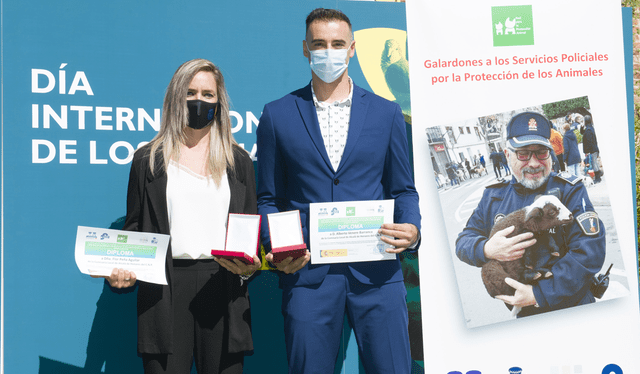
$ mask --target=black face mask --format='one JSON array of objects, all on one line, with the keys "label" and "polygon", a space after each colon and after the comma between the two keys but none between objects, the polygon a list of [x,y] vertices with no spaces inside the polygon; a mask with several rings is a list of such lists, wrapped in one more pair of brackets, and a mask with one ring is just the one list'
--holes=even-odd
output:
[{"label": "black face mask", "polygon": [[188,126],[194,129],[201,129],[207,126],[217,116],[217,112],[219,108],[219,103],[210,103],[205,101],[199,100],[187,100],[187,105],[189,113],[189,121]]}]

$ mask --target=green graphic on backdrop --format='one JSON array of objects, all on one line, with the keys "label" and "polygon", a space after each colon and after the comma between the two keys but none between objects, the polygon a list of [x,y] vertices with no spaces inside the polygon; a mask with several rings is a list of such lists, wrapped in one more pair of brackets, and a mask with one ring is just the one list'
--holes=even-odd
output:
[{"label": "green graphic on backdrop", "polygon": [[492,7],[492,22],[493,46],[507,46],[534,45],[534,34],[532,10],[532,5],[523,5],[521,6],[498,6]]}]

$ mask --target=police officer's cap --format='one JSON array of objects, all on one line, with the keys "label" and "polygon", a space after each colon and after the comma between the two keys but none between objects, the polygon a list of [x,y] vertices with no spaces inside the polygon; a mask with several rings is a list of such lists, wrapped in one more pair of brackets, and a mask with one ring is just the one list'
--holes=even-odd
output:
[{"label": "police officer's cap", "polygon": [[512,117],[507,126],[507,138],[510,144],[514,148],[518,148],[530,145],[537,144],[543,145],[551,149],[552,147],[549,141],[552,124],[545,116],[535,112],[524,112]]}]

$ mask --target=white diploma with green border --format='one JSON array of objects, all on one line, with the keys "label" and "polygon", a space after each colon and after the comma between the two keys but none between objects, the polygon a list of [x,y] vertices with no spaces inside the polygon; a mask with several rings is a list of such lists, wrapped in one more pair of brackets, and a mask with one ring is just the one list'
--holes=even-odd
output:
[{"label": "white diploma with green border", "polygon": [[75,249],[75,258],[77,266],[82,273],[92,275],[109,276],[114,268],[121,268],[134,272],[138,280],[159,284],[166,285],[165,260],[170,236],[162,234],[127,231],[78,226]]},{"label": "white diploma with green border", "polygon": [[394,207],[394,200],[375,200],[371,201],[362,201],[315,203],[310,204],[310,237],[311,263],[318,264],[356,262],[385,260],[396,259],[395,254],[385,252],[386,248],[393,248],[381,240],[378,231],[383,223],[393,223]]}]

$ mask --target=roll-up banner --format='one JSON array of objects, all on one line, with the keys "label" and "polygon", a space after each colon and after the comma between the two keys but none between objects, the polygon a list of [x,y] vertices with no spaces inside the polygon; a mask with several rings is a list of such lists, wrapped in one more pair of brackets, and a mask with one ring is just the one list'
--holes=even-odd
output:
[{"label": "roll-up banner", "polygon": [[[640,373],[637,247],[635,242],[633,176],[630,171],[629,126],[626,96],[622,17],[619,1],[486,1],[407,1],[407,15],[415,177],[421,200],[424,236],[428,236],[430,245],[420,249],[422,285],[425,367],[426,373],[509,374]],[[489,292],[497,274],[494,266],[505,269],[506,256],[495,260],[492,226],[507,218],[505,227],[518,225],[522,219],[508,213],[531,205],[538,194],[550,202],[554,194],[572,214],[570,223],[560,220],[536,233],[536,244],[528,246],[513,278],[520,281],[509,285],[514,296],[492,298]],[[563,166],[545,151],[545,145],[528,145],[545,127],[558,129],[565,153]],[[559,166],[544,184],[527,183],[549,173],[544,164]],[[504,301],[524,304],[520,311],[509,309]],[[526,161],[527,156],[536,157],[539,161]]]}]

